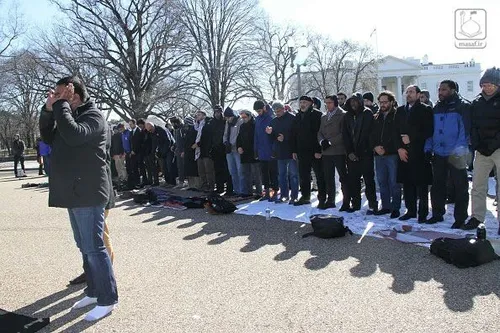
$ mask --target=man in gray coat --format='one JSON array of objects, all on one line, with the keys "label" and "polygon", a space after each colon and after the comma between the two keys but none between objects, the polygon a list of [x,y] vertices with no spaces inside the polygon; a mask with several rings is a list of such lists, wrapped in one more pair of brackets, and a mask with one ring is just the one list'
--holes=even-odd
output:
[{"label": "man in gray coat", "polygon": [[322,116],[320,127],[318,134],[318,141],[321,146],[322,150],[323,171],[326,185],[327,199],[324,209],[335,208],[335,196],[336,192],[335,175],[335,168],[339,175],[344,201],[340,211],[349,211],[349,199],[347,179],[346,155],[342,133],[342,127],[345,111],[339,107],[337,95],[330,95],[325,98],[325,102],[327,113]]},{"label": "man in gray coat", "polygon": [[93,304],[98,305],[84,317],[88,321],[99,320],[113,311],[118,300],[117,288],[110,257],[106,249],[103,238],[105,213],[105,208],[109,201],[112,189],[108,173],[107,154],[108,126],[103,114],[96,106],[94,101],[89,98],[85,86],[77,77],[65,77],[57,82],[55,90],[49,92],[47,101],[40,115],[40,130],[43,141],[52,145],[51,166],[51,176],[49,184],[49,206],[64,208],[68,210],[74,238],[82,254],[87,283],[86,296],[74,304],[73,309],[78,309]]}]

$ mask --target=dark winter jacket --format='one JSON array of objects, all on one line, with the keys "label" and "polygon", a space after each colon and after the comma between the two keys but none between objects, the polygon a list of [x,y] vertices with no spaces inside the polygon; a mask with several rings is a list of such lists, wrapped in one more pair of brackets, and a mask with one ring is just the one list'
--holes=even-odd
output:
[{"label": "dark winter jacket", "polygon": [[[417,101],[410,110],[408,105],[402,106],[397,109],[396,117],[397,125],[399,128],[400,137],[396,144],[396,148],[405,148],[408,152],[408,162],[400,161],[398,168],[398,183],[407,183],[417,185],[432,185],[432,170],[430,162],[425,153],[424,148],[426,140],[432,136],[434,131],[433,126],[433,113],[431,107]],[[410,144],[405,146],[400,135],[409,135],[410,140]]]},{"label": "dark winter jacket", "polygon": [[124,130],[121,134],[121,136],[123,148],[126,154],[130,154],[131,150],[131,132],[128,130]]},{"label": "dark winter jacket", "polygon": [[144,132],[138,127],[136,127],[135,130],[130,130],[131,136],[131,141],[130,139],[131,145],[131,151],[132,151],[137,155],[143,154],[142,153],[144,141]]},{"label": "dark winter jacket", "polygon": [[251,163],[255,163],[259,161],[255,158],[254,145],[255,121],[252,116],[248,122],[240,125],[239,132],[237,139],[237,147],[243,149],[243,154],[240,155],[242,164]]},{"label": "dark winter jacket", "polygon": [[197,163],[195,160],[195,151],[192,147],[196,140],[197,132],[192,125],[185,125],[184,130],[186,134],[184,140],[184,169],[186,177],[198,177],[198,170]]},{"label": "dark winter jacket", "polygon": [[426,152],[432,152],[437,155],[445,157],[452,155],[464,155],[469,152],[470,132],[469,121],[470,107],[470,103],[461,99],[456,93],[447,100],[438,102],[434,107],[434,127],[433,136],[426,140],[425,149]]},{"label": "dark winter jacket", "polygon": [[111,146],[110,150],[111,156],[120,155],[124,154],[125,151],[124,150],[123,146],[122,137],[121,133],[118,132],[113,134],[111,140]]},{"label": "dark winter jacket", "polygon": [[220,159],[226,159],[226,155],[225,146],[223,140],[225,129],[225,121],[222,117],[218,119],[214,117],[211,121],[211,126],[213,133],[213,138],[211,151],[210,153],[210,157],[215,160]]},{"label": "dark winter jacket", "polygon": [[67,208],[99,206],[105,207],[109,200],[111,188],[109,180],[106,145],[108,138],[108,125],[102,113],[96,106],[93,100],[89,100],[72,112],[68,101],[60,100],[54,103],[52,112],[42,110],[40,117],[40,132],[43,140],[47,143],[52,145],[51,162],[51,176],[49,184],[49,206]]},{"label": "dark winter jacket", "polygon": [[[292,136],[295,117],[294,115],[286,111],[281,117],[277,117],[272,120],[270,124],[273,130],[271,135],[273,139],[273,150],[277,160],[286,160],[292,158],[292,145],[294,141]],[[281,134],[283,134],[284,140],[281,142],[276,139]]]},{"label": "dark winter jacket", "polygon": [[345,155],[345,148],[343,140],[343,123],[346,112],[342,108],[337,108],[333,111],[335,112],[328,120],[328,112],[322,116],[320,128],[317,135],[318,141],[322,148],[322,153],[325,155]]},{"label": "dark winter jacket", "polygon": [[[372,155],[372,149],[370,145],[370,136],[373,124],[373,114],[371,110],[363,106],[363,100],[361,94],[358,93],[349,98],[346,102],[345,107],[346,113],[344,117],[343,128],[343,139],[346,152],[346,155],[353,153],[359,158],[364,155]],[[360,103],[362,110],[357,113],[351,108],[350,103],[355,97]]]},{"label": "dark winter jacket", "polygon": [[259,160],[264,161],[268,161],[272,159],[273,138],[265,132],[266,127],[270,126],[271,122],[273,118],[270,112],[266,112],[257,117],[255,121],[254,147],[254,151],[256,151],[258,155]]},{"label": "dark winter jacket", "polygon": [[166,158],[171,151],[172,146],[175,144],[175,140],[169,130],[165,129],[161,126],[155,125],[155,132],[151,133],[152,139],[152,145],[153,151],[155,151],[158,157],[162,158]]},{"label": "dark winter jacket", "polygon": [[209,117],[205,117],[205,125],[203,126],[201,138],[198,144],[200,148],[200,158],[208,158],[212,155],[212,151],[214,142],[214,132],[215,128],[214,127],[215,123],[213,123],[213,118]]},{"label": "dark winter jacket", "polygon": [[14,140],[12,144],[12,155],[15,156],[24,156],[25,146],[24,142],[23,141],[19,139],[20,140]]},{"label": "dark winter jacket", "polygon": [[[396,109],[391,109],[384,118],[384,113],[380,112],[374,115],[374,119],[371,133],[370,138],[370,147],[373,151],[373,149],[378,146],[382,146],[385,151],[385,156],[389,155],[393,155],[398,153],[397,143],[400,139],[399,127],[397,127],[396,114]],[[376,152],[374,156],[379,156]]]},{"label": "dark winter jacket", "polygon": [[180,128],[175,128],[174,131],[174,137],[175,141],[174,150],[175,153],[178,157],[183,151],[184,153],[184,147],[185,137],[186,133],[184,127],[181,126]]},{"label": "dark winter jacket", "polygon": [[306,112],[299,111],[294,119],[292,139],[292,153],[297,153],[299,157],[313,157],[315,153],[321,153],[321,148],[318,142],[317,137],[321,122],[322,113],[311,106]]},{"label": "dark winter jacket", "polygon": [[496,94],[489,99],[487,101],[481,93],[472,103],[471,109],[472,119],[472,124],[471,139],[473,148],[483,155],[488,156],[492,155],[496,150],[500,148],[500,89]]}]

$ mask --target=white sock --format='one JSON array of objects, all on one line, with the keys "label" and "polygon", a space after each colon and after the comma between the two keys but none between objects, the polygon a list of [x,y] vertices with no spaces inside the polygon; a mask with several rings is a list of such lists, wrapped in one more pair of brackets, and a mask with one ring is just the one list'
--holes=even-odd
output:
[{"label": "white sock", "polygon": [[86,296],[84,298],[77,302],[73,305],[72,309],[79,309],[87,306],[92,304],[96,304],[97,302],[97,298],[93,298]]},{"label": "white sock", "polygon": [[95,321],[100,319],[104,317],[110,313],[115,309],[116,305],[115,303],[114,305],[104,306],[96,306],[94,309],[87,313],[84,319],[87,321]]}]

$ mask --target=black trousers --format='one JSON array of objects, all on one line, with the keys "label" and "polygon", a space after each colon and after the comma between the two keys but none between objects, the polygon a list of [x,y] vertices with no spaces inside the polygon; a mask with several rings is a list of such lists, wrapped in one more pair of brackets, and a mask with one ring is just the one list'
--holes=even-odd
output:
[{"label": "black trousers", "polygon": [[[418,218],[427,218],[429,211],[429,207],[428,203],[429,199],[429,194],[428,185],[416,185],[409,183],[404,183],[403,186],[405,204],[407,209],[407,213],[411,215],[417,215],[417,199],[418,201]],[[444,180],[446,181],[446,177]]]},{"label": "black trousers", "polygon": [[339,179],[341,184],[341,188],[343,195],[343,205],[349,205],[350,200],[349,193],[348,188],[349,190],[347,175],[347,163],[345,155],[323,155],[322,157],[324,178],[325,182],[327,198],[328,201],[335,203],[336,186],[335,181],[335,169],[339,175]]},{"label": "black trousers", "polygon": [[139,185],[140,181],[139,166],[139,159],[138,155],[130,154],[130,156],[126,158],[128,176],[128,180],[129,186],[133,187],[137,185]]},{"label": "black trousers", "polygon": [[[142,154],[138,154],[137,157],[137,162],[139,173],[140,178],[139,179],[139,183],[147,183],[146,167],[145,162],[145,156]],[[142,181],[141,179],[142,177]]]},{"label": "black trousers", "polygon": [[152,185],[150,184],[158,185],[159,183],[159,169],[157,163],[156,158],[152,153],[151,155],[147,155],[145,158],[145,162],[147,173],[147,184]]},{"label": "black trousers", "polygon": [[464,222],[468,217],[468,212],[467,212],[469,201],[467,168],[459,169],[449,163],[449,158],[435,155],[433,159],[433,184],[431,190],[432,216],[437,217],[443,217],[445,213],[445,207],[447,195],[447,181],[450,180],[452,184],[453,196],[455,202],[454,211],[454,215],[455,221]]},{"label": "black trousers", "polygon": [[226,192],[233,192],[232,180],[228,169],[227,160],[225,155],[217,155],[212,158],[214,165],[215,176],[216,188],[219,191],[223,191],[226,183]]},{"label": "black trousers", "polygon": [[263,186],[264,184],[264,189],[272,189],[277,192],[279,188],[278,179],[278,167],[277,160],[271,160],[269,161],[259,161],[261,171],[262,181]]},{"label": "black trousers", "polygon": [[323,169],[322,159],[317,159],[312,156],[298,156],[299,179],[300,185],[300,189],[302,197],[310,200],[311,192],[311,169],[313,170],[316,176],[317,183],[318,189],[318,200],[322,201],[326,201],[326,188],[324,176]]},{"label": "black trousers", "polygon": [[14,155],[14,172],[16,177],[17,175],[18,165],[20,162],[21,168],[24,172],[25,170],[24,162],[25,160],[24,156]]},{"label": "black trousers", "polygon": [[361,156],[359,161],[354,162],[348,159],[347,160],[349,190],[352,206],[358,208],[361,206],[361,178],[362,176],[365,184],[365,195],[368,201],[370,209],[376,209],[378,205],[376,194],[374,164],[374,156],[370,154],[370,155]]}]

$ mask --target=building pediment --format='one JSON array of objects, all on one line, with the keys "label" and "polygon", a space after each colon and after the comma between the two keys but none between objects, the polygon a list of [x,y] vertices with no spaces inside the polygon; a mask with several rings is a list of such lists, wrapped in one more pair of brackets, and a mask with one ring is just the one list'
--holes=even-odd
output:
[{"label": "building pediment", "polygon": [[384,72],[393,72],[414,71],[420,71],[423,67],[418,63],[409,61],[392,56],[387,56],[383,58],[379,64],[379,71]]}]

